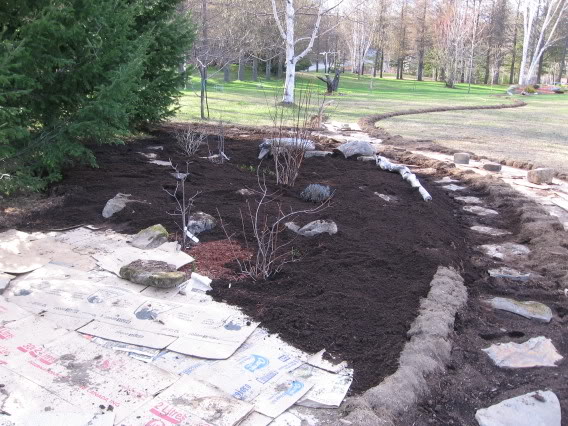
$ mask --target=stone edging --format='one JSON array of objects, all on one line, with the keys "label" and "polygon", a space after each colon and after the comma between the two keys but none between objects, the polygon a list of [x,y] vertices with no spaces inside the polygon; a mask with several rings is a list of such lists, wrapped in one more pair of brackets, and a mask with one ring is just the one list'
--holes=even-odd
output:
[{"label": "stone edging", "polygon": [[[394,138],[385,129],[375,127],[376,123],[382,120],[394,117],[408,115],[423,114],[437,112],[462,111],[465,110],[481,110],[502,109],[522,107],[528,105],[523,101],[516,100],[511,104],[504,104],[481,106],[469,106],[441,107],[421,109],[404,110],[388,113],[370,115],[360,119],[359,123],[363,131],[364,131],[373,137],[382,138],[388,145],[389,139]],[[510,160],[476,155],[470,152],[472,158],[476,160],[487,159],[505,165],[527,170],[530,170],[536,167],[533,163],[525,161]],[[435,150],[450,155],[461,151],[444,147],[435,143]],[[568,180],[568,174],[557,173],[558,179]]]},{"label": "stone edging", "polygon": [[453,330],[456,313],[465,306],[467,299],[467,291],[462,277],[453,269],[445,267],[439,267],[431,283],[431,288],[426,299],[421,300],[419,314],[407,334],[410,339],[405,345],[399,359],[399,367],[395,373],[387,377],[377,386],[366,391],[363,395],[348,399],[345,405],[347,416],[340,421],[344,424],[363,425],[395,425],[396,418],[418,402],[428,391],[427,377],[433,374],[443,372],[450,358],[452,345],[448,337]]}]

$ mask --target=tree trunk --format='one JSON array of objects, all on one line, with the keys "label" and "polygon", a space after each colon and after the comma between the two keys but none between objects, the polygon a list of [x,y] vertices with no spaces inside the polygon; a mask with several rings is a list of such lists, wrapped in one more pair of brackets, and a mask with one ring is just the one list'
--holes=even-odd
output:
[{"label": "tree trunk", "polygon": [[567,36],[566,41],[566,42],[564,46],[562,58],[560,64],[560,69],[558,81],[561,85],[562,81],[563,75],[566,69],[566,59],[568,48],[568,38]]},{"label": "tree trunk", "polygon": [[538,65],[538,68],[536,82],[537,84],[541,84],[541,78],[543,69],[544,57],[544,53],[543,53],[540,58]]},{"label": "tree trunk", "polygon": [[229,63],[227,63],[223,68],[223,76],[224,82],[230,82],[230,68],[231,64]]},{"label": "tree trunk", "polygon": [[207,80],[207,69],[205,66],[201,66],[199,69],[201,81],[200,100],[200,113],[201,119],[207,119],[206,114],[205,116],[206,102]]},{"label": "tree trunk", "polygon": [[239,55],[238,72],[238,77],[237,79],[241,81],[245,81],[244,80],[245,60],[244,59],[242,52],[240,56]]},{"label": "tree trunk", "polygon": [[266,63],[265,76],[266,80],[270,80],[271,79],[272,71],[272,61],[271,59],[267,59]]},{"label": "tree trunk", "polygon": [[377,69],[379,58],[379,49],[376,49],[375,57],[374,61],[373,76],[375,79],[377,75]]},{"label": "tree trunk", "polygon": [[325,83],[326,83],[327,89],[327,94],[332,94],[338,90],[338,88],[340,77],[340,72],[339,68],[336,68],[335,73],[333,80],[331,79],[329,75],[325,75],[325,80],[323,77],[317,76],[317,78]]},{"label": "tree trunk", "polygon": [[283,57],[281,54],[278,56],[277,73],[277,78],[280,79],[282,78],[283,74]]},{"label": "tree trunk", "polygon": [[487,51],[485,67],[484,84],[488,84],[489,82],[490,67],[491,53],[491,49],[489,48],[488,47]]},{"label": "tree trunk", "polygon": [[520,12],[520,1],[519,1],[517,9],[517,13],[515,21],[515,25],[513,38],[512,45],[512,53],[511,66],[509,80],[509,84],[513,84],[515,72],[516,52],[517,48],[516,50],[518,31],[518,23]]},{"label": "tree trunk", "polygon": [[417,79],[419,81],[423,81],[424,60],[424,51],[422,50],[421,49],[418,53],[418,60]]},{"label": "tree trunk", "polygon": [[258,59],[255,57],[253,57],[252,66],[252,80],[254,81],[258,81]]},{"label": "tree trunk", "polygon": [[381,47],[381,53],[380,66],[379,71],[380,69],[380,78],[383,78],[383,74],[384,60],[384,51]]}]

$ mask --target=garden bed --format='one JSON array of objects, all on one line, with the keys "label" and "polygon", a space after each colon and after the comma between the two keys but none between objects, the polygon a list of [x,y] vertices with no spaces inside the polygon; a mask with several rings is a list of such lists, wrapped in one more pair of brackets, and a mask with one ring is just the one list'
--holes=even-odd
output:
[{"label": "garden bed", "polygon": [[[335,191],[330,207],[314,214],[296,219],[301,225],[317,219],[332,219],[338,226],[338,234],[303,237],[286,230],[281,233],[282,242],[292,240],[288,248],[297,260],[286,264],[280,273],[264,282],[235,276],[236,263],[226,245],[212,245],[212,250],[225,253],[227,274],[220,274],[213,284],[215,298],[239,306],[268,329],[303,350],[316,352],[324,348],[338,359],[348,361],[355,371],[352,391],[359,392],[376,385],[397,368],[399,355],[406,340],[406,333],[416,316],[420,299],[428,294],[430,281],[439,265],[453,266],[462,269],[470,256],[466,225],[454,214],[455,202],[425,178],[421,178],[434,200],[428,203],[396,174],[381,171],[372,163],[334,157],[306,159],[295,187],[283,190],[274,198],[285,209],[302,210],[316,206],[300,199],[299,192],[310,183],[330,184]],[[175,232],[174,201],[164,190],[176,187],[170,168],[149,163],[141,153],[155,153],[160,160],[170,160],[185,170],[185,163],[167,128],[148,137],[123,146],[95,148],[100,168],[77,167],[67,172],[64,180],[51,189],[52,198],[58,200],[56,206],[30,214],[18,228],[24,230],[48,230],[83,224],[111,227],[126,234],[160,222],[171,232]],[[231,161],[221,166],[197,157],[189,165],[188,191],[200,191],[194,209],[222,218],[230,235],[242,229],[240,211],[245,211],[248,201],[253,207],[255,197],[239,195],[237,191],[244,188],[257,189],[257,141],[227,140],[225,150]],[[139,202],[132,203],[109,220],[104,220],[101,215],[104,204],[118,192],[129,194]],[[196,271],[219,271],[219,256],[200,256],[200,247],[188,252],[196,256]],[[218,225],[214,230],[199,235],[203,245],[228,238],[223,229]],[[266,177],[270,190],[277,191],[273,177],[269,173]],[[375,192],[396,198],[389,202],[379,197]],[[260,170],[271,169],[271,161],[264,161]],[[235,234],[235,241],[245,247],[246,242]],[[156,145],[163,146],[163,150],[150,149]],[[271,208],[274,214],[277,205],[276,201]],[[255,248],[248,240],[249,251]]]}]

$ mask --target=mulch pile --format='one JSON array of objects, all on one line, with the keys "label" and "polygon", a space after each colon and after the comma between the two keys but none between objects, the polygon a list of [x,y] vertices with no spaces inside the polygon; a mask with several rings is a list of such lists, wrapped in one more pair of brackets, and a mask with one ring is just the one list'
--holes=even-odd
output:
[{"label": "mulch pile", "polygon": [[[332,236],[299,237],[287,230],[281,232],[281,240],[296,260],[285,265],[281,272],[266,281],[253,281],[249,278],[235,280],[230,274],[220,273],[213,284],[215,298],[238,306],[272,332],[279,333],[285,340],[306,351],[315,352],[325,348],[335,356],[348,361],[355,371],[352,391],[361,392],[375,385],[397,369],[399,355],[407,339],[406,333],[417,314],[420,299],[428,294],[430,282],[439,264],[462,268],[470,255],[465,223],[454,212],[457,204],[436,186],[421,178],[434,200],[427,204],[399,175],[378,170],[374,164],[335,157],[306,159],[295,188],[279,190],[270,174],[266,176],[269,189],[277,193],[265,213],[272,218],[279,204],[285,211],[310,209],[315,206],[300,199],[299,193],[309,183],[320,183],[332,186],[336,192],[330,207],[316,214],[297,217],[300,226],[316,219],[330,219],[336,222],[339,232]],[[175,208],[174,200],[163,190],[176,187],[170,168],[150,164],[139,152],[156,153],[160,160],[169,160],[185,171],[185,161],[178,151],[168,129],[162,129],[146,139],[134,141],[123,146],[94,148],[100,168],[78,167],[68,170],[64,180],[50,190],[52,194],[63,199],[55,207],[29,215],[19,230],[45,230],[81,224],[110,226],[119,232],[134,233],[148,226],[161,223],[171,232],[178,230],[177,217],[169,215]],[[222,217],[227,232],[220,227],[199,236],[204,245],[226,240],[226,232],[245,249],[254,250],[249,224],[245,224],[248,240],[242,238],[241,210],[245,212],[247,200],[253,206],[256,197],[246,197],[235,192],[243,188],[257,189],[257,175],[251,170],[258,165],[257,150],[258,142],[226,140],[226,152],[232,161],[223,165],[214,164],[204,159],[194,158],[188,166],[191,174],[187,190],[191,193],[200,191],[193,209]],[[196,257],[197,271],[230,269],[235,274],[236,263],[229,253],[226,243],[217,243],[227,256],[225,265],[213,252],[200,259],[200,246],[188,252]],[[100,214],[106,202],[119,192],[130,194],[138,201],[107,221]],[[396,201],[388,202],[377,196],[375,192],[396,197]],[[260,169],[271,169],[272,161],[264,161]],[[151,145],[164,145],[163,151],[149,150]]]}]

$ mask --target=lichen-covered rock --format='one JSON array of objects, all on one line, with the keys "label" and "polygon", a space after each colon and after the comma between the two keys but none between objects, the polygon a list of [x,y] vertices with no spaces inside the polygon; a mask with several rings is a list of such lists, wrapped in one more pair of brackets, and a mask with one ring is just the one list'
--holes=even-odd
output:
[{"label": "lichen-covered rock", "polygon": [[332,195],[332,191],[331,187],[327,185],[315,184],[310,184],[300,193],[300,197],[305,201],[317,203],[321,203],[329,199]]},{"label": "lichen-covered rock", "polygon": [[176,270],[175,266],[162,261],[148,260],[137,260],[127,265],[123,266],[120,270],[120,276],[127,280],[138,284],[160,288],[173,288],[180,284],[186,280],[186,273]]},{"label": "lichen-covered rock", "polygon": [[315,220],[302,227],[299,226],[293,222],[289,222],[285,224],[286,227],[296,233],[303,236],[309,237],[324,233],[328,233],[330,235],[336,234],[338,230],[337,226],[334,221],[328,220]]},{"label": "lichen-covered rock", "polygon": [[217,225],[217,220],[212,216],[206,213],[202,212],[197,212],[189,216],[187,227],[188,231],[193,235],[197,235],[203,232],[213,229]]},{"label": "lichen-covered rock", "polygon": [[157,224],[149,227],[141,231],[135,236],[131,242],[132,246],[142,249],[150,249],[155,248],[163,244],[168,241],[168,232],[161,224]]},{"label": "lichen-covered rock", "polygon": [[272,139],[265,139],[259,146],[259,154],[258,159],[262,159],[264,158],[275,150],[296,149],[301,149],[305,151],[315,151],[315,146],[314,142],[306,139],[288,138],[274,138]]}]

